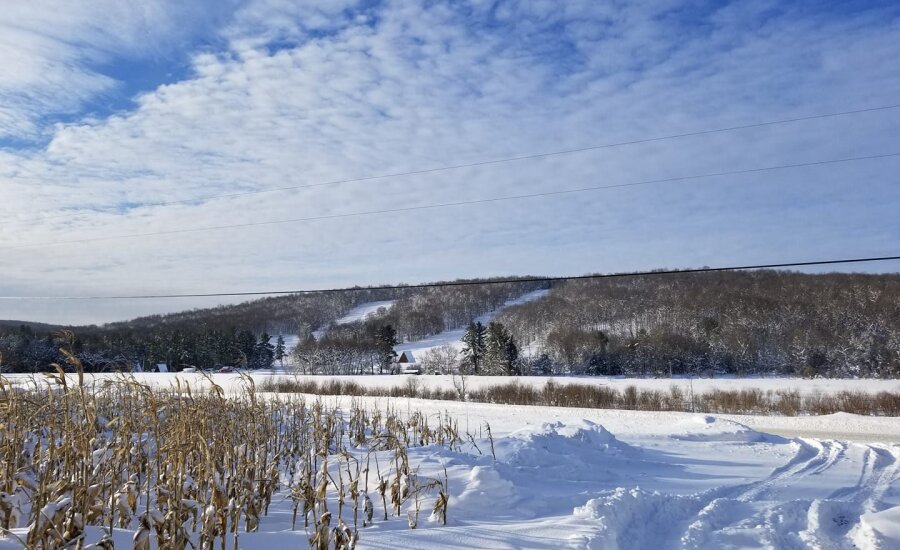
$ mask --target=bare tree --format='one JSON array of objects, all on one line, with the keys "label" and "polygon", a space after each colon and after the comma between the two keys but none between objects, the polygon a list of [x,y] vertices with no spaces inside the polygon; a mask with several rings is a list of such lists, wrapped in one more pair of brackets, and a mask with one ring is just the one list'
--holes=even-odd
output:
[{"label": "bare tree", "polygon": [[452,374],[457,367],[458,363],[458,351],[451,346],[447,345],[432,348],[423,354],[421,359],[424,369],[427,374]]}]

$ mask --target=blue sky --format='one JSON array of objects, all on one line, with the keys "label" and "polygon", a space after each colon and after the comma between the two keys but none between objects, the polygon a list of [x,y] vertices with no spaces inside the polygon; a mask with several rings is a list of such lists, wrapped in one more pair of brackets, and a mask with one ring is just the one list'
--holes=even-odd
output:
[{"label": "blue sky", "polygon": [[[900,6],[892,2],[823,2],[367,1],[124,2],[111,0],[10,3],[0,19],[0,295],[176,293],[322,287],[514,274],[560,274],[896,254],[899,241],[897,158],[463,207],[199,233],[54,245],[47,243],[166,230],[314,216],[537,192],[900,151],[900,109],[637,145],[492,166],[214,200],[202,197],[390,173],[778,119],[894,104],[900,96]],[[0,302],[0,318],[93,323],[211,303],[175,299],[167,302]],[[158,207],[155,202],[190,199],[189,203]],[[865,269],[899,271],[900,265],[886,264]]]}]

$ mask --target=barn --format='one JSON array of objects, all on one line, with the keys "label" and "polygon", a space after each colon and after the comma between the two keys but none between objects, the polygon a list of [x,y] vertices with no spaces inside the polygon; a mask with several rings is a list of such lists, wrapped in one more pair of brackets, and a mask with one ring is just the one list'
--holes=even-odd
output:
[{"label": "barn", "polygon": [[397,359],[397,365],[399,373],[404,374],[421,374],[421,368],[412,351],[402,351]]}]

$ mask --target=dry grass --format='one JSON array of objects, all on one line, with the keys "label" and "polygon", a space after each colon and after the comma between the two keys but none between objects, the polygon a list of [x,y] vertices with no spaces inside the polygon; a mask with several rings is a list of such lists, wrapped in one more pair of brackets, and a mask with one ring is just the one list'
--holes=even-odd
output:
[{"label": "dry grass", "polygon": [[[755,387],[738,390],[713,390],[691,396],[674,384],[668,392],[649,389],[640,389],[633,385],[621,390],[598,385],[569,383],[565,384],[550,380],[542,387],[535,387],[513,379],[506,383],[468,390],[465,396],[466,401],[503,404],[656,411],[677,411],[728,414],[793,415],[815,415],[842,412],[864,415],[900,416],[900,392],[885,392],[875,393],[843,391],[831,394],[802,395],[796,390],[764,391]],[[347,395],[356,396],[413,397],[438,400],[462,400],[455,390],[432,389],[421,383],[412,384],[408,382],[392,387],[366,387],[353,381],[331,380],[300,380],[282,379],[261,384],[262,391],[319,395]]]}]

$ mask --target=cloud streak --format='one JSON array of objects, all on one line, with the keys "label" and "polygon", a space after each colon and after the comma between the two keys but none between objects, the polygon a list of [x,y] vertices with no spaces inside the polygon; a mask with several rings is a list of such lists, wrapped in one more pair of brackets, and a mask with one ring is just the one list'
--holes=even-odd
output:
[{"label": "cloud streak", "polygon": [[[164,3],[97,35],[92,14],[82,14],[64,32],[91,46],[85,58],[35,45],[33,50],[82,76],[50,71],[82,94],[13,109],[2,127],[11,136],[47,135],[46,144],[0,150],[0,246],[345,213],[551,190],[888,152],[900,129],[900,116],[871,113],[845,119],[810,121],[783,128],[759,128],[562,157],[255,196],[206,200],[201,197],[410,170],[889,103],[900,89],[900,71],[889,60],[900,38],[898,10],[889,4],[856,11],[828,12],[804,3],[687,8],[675,2],[597,6],[597,2],[341,2],[308,4],[271,0],[224,8],[213,30],[165,22],[185,20]],[[552,274],[789,259],[881,253],[900,233],[888,210],[900,197],[893,174],[900,162],[884,159],[861,166],[818,168],[776,175],[731,177],[689,186],[655,187],[515,204],[468,206],[437,212],[402,212],[359,220],[330,220],[182,238],[175,236],[6,253],[0,269],[4,293],[177,292],[231,290],[445,279],[460,276],[519,273]],[[182,77],[132,96],[133,107],[102,116],[76,115],[84,105],[119,85],[91,69],[98,59],[122,64],[149,54],[132,36],[142,25],[160,29],[159,44],[211,36],[187,54],[189,70]],[[80,313],[82,319],[101,320],[148,310],[138,305]],[[23,80],[0,94],[26,96],[51,85]],[[41,120],[67,112],[74,120],[41,127]],[[124,56],[113,62],[103,56],[121,42]],[[167,207],[147,204],[173,200],[192,201]],[[0,311],[0,317],[22,317],[21,311]]]}]

